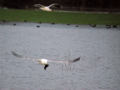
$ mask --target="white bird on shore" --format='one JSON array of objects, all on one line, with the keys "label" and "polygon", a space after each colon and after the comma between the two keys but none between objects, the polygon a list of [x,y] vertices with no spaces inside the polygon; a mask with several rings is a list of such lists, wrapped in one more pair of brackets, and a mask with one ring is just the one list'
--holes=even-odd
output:
[{"label": "white bird on shore", "polygon": [[49,62],[58,63],[60,63],[63,64],[61,63],[66,64],[70,64],[76,62],[80,60],[80,57],[77,58],[72,60],[56,60],[42,59],[38,59],[27,57],[25,57],[16,53],[17,52],[12,51],[12,54],[17,57],[20,58],[27,60],[31,60],[37,62],[42,65],[44,65],[44,69],[45,71],[48,66],[49,66]]},{"label": "white bird on shore", "polygon": [[52,11],[51,7],[55,6],[56,5],[58,4],[52,4],[48,6],[45,6],[41,4],[35,4],[32,6],[37,7],[44,11]]}]

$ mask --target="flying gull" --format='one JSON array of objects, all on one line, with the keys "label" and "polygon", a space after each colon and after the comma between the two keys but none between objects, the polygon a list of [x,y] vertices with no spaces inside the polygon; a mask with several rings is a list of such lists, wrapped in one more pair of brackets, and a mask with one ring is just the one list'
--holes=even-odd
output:
[{"label": "flying gull", "polygon": [[45,6],[41,4],[35,4],[32,6],[37,7],[44,11],[52,11],[51,7],[56,6],[54,5],[58,5],[54,3],[55,4],[50,4],[49,6]]},{"label": "flying gull", "polygon": [[44,65],[44,70],[46,70],[46,69],[49,65],[50,62],[55,63],[60,63],[63,64],[61,63],[66,64],[70,64],[76,62],[80,60],[80,57],[76,58],[72,60],[55,60],[45,59],[41,58],[40,60],[40,58],[36,59],[36,58],[27,57],[20,55],[13,51],[12,50],[12,55],[17,56],[15,57],[21,58],[27,60],[31,60],[37,62],[42,65]]}]

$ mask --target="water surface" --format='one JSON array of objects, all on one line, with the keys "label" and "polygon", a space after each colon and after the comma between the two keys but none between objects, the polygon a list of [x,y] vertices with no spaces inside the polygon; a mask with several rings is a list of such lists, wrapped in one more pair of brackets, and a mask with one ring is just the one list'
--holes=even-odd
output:
[{"label": "water surface", "polygon": [[[120,28],[112,28],[108,29],[103,26],[98,26],[94,28],[87,25],[79,25],[79,27],[74,27],[77,25],[51,24],[26,23],[15,23],[17,24],[11,23],[1,23],[0,26],[0,90],[120,90],[120,62]],[[50,64],[50,67],[45,71],[42,66],[37,63],[33,63],[32,61],[22,60],[13,56],[10,51],[15,51],[20,54],[26,56],[52,59],[61,60],[69,59],[73,59],[80,56],[82,61],[73,64],[69,66],[57,64]],[[41,27],[36,27],[38,25]]]}]

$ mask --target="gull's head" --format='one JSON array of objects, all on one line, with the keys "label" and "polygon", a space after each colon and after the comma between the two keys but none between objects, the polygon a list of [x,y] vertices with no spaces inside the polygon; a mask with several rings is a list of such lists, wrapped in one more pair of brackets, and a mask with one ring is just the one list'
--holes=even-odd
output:
[{"label": "gull's head", "polygon": [[46,59],[39,59],[38,62],[43,65],[47,65],[48,64],[48,60]]}]

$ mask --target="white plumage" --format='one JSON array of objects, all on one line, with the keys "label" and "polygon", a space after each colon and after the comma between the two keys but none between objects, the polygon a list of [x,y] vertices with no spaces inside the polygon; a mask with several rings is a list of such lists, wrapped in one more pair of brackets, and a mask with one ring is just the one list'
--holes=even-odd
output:
[{"label": "white plumage", "polygon": [[46,59],[38,59],[38,62],[42,65],[47,65],[48,64],[48,60]]}]

